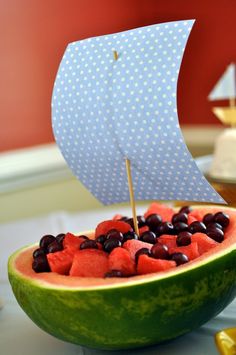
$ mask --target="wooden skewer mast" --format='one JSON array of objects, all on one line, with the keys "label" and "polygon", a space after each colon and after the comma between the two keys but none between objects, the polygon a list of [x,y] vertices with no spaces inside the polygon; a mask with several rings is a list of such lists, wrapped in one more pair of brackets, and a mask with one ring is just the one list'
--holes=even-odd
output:
[{"label": "wooden skewer mast", "polygon": [[[128,181],[128,185],[130,198],[130,202],[132,211],[133,220],[135,233],[139,236],[139,232],[137,218],[135,202],[134,196],[132,179],[131,170],[130,160],[127,157],[125,160],[126,165],[126,169]],[[114,59],[117,60],[118,60],[118,55],[117,51],[113,51]]]},{"label": "wooden skewer mast", "polygon": [[235,99],[236,98],[232,97],[229,99],[230,107],[235,107]]},{"label": "wooden skewer mast", "polygon": [[139,232],[137,218],[135,202],[133,188],[131,171],[130,166],[130,160],[126,158],[125,160],[126,164],[126,170],[127,174],[129,191],[130,197],[130,201],[132,210],[132,214],[133,218],[134,226],[135,233],[139,236]]}]

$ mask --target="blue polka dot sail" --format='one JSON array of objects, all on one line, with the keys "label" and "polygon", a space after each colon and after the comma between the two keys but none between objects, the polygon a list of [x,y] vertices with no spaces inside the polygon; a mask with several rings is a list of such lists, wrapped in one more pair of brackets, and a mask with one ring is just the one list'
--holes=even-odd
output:
[{"label": "blue polka dot sail", "polygon": [[[65,52],[58,71],[53,92],[52,106],[53,130],[58,145],[70,168],[77,177],[98,200],[105,204],[117,203],[130,200],[125,163],[127,157],[131,162],[134,195],[136,200],[179,200],[224,203],[223,199],[217,194],[198,169],[183,140],[178,121],[176,102],[176,93],[178,74],[183,54],[193,21],[179,21],[149,26],[115,34],[87,39],[69,44]],[[118,55],[118,59],[114,60],[114,50]]]}]

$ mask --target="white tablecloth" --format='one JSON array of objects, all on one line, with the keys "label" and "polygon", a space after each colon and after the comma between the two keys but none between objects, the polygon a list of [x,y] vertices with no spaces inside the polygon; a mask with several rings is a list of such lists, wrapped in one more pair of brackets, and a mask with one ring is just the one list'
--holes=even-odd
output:
[{"label": "white tablecloth", "polygon": [[[55,234],[69,231],[73,232],[87,230],[94,228],[98,222],[112,217],[117,211],[130,216],[130,209],[114,209],[109,208],[105,209],[74,214],[70,214],[62,212],[56,212],[47,216],[0,225],[0,241],[1,245],[0,252],[0,297],[3,301],[4,305],[0,313],[0,355],[65,355],[84,354],[89,355],[114,354],[114,352],[93,350],[63,342],[49,335],[38,328],[25,314],[18,305],[14,297],[7,279],[7,260],[9,255],[17,249],[25,245],[38,241],[42,235],[50,233]],[[129,354],[162,355],[209,355],[218,354],[214,341],[214,334],[223,328],[236,327],[236,300],[218,316],[197,330],[170,342],[160,345],[143,349],[133,350],[118,352],[123,355]],[[143,212],[143,208],[139,208],[138,213]]]}]

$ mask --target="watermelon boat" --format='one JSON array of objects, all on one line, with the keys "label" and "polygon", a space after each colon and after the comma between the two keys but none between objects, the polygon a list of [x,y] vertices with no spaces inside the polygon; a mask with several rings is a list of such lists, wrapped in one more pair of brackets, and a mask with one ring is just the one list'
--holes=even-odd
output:
[{"label": "watermelon boat", "polygon": [[[36,273],[32,268],[33,252],[38,246],[34,245],[24,248],[12,255],[9,261],[9,278],[16,298],[20,305],[28,315],[40,328],[62,340],[94,348],[107,349],[124,349],[140,347],[158,343],[178,337],[202,325],[223,310],[234,298],[236,294],[236,210],[228,208],[222,208],[230,217],[230,224],[227,228],[224,241],[204,252],[193,260],[185,264],[154,273],[124,277],[113,277],[109,278],[69,276],[53,272]],[[219,206],[211,207],[205,207],[195,209],[202,218],[204,214],[219,212]],[[95,232],[82,233],[92,238]]]},{"label": "watermelon boat", "polygon": [[9,280],[18,303],[30,318],[43,330],[62,340],[98,349],[131,349],[159,343],[176,338],[199,327],[223,310],[235,298],[236,291],[236,210],[218,205],[185,206],[179,210],[154,201],[142,216],[136,216],[135,200],[164,200],[199,201],[220,204],[226,203],[210,185],[198,169],[183,140],[178,121],[176,102],[177,79],[183,52],[194,21],[179,21],[141,28],[107,36],[98,37],[73,43],[67,47],[58,71],[53,92],[52,109],[54,135],[64,157],[73,172],[96,198],[105,205],[131,200],[132,217],[117,215],[107,221],[103,221],[93,230],[75,235],[70,232],[54,236],[50,235],[42,236],[39,243],[19,249],[8,259]]}]

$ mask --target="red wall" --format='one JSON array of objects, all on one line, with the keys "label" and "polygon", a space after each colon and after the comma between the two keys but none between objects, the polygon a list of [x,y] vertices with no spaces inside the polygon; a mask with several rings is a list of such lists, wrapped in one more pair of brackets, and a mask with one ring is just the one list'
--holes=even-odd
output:
[{"label": "red wall", "polygon": [[0,137],[0,151],[50,142],[54,139],[51,128],[50,105],[53,84],[59,63],[66,46],[69,42],[92,36],[115,32],[150,24],[181,19],[197,19],[188,44],[180,74],[178,90],[178,106],[180,122],[187,124],[219,124],[211,112],[212,104],[207,101],[207,95],[228,64],[236,59],[236,1],[232,0],[190,0],[86,0],[0,0],[0,118],[1,122]]}]

